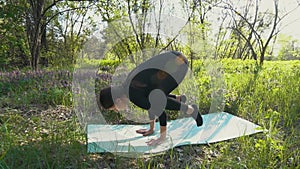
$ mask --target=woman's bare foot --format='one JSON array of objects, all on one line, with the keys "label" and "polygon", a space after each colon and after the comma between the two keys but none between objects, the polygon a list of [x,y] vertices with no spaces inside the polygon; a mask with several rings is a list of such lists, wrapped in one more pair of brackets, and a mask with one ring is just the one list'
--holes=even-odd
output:
[{"label": "woman's bare foot", "polygon": [[135,133],[142,134],[144,136],[148,136],[153,134],[154,132],[154,130],[148,129],[140,129],[135,131],[137,132]]}]

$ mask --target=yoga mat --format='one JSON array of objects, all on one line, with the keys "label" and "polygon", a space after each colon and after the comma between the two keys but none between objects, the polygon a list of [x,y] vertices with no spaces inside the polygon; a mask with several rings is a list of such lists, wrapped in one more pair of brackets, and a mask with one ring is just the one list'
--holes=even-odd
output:
[{"label": "yoga mat", "polygon": [[222,111],[221,113],[215,113],[203,115],[203,124],[201,127],[197,127],[194,119],[190,117],[168,121],[167,130],[168,132],[166,141],[157,146],[148,146],[146,142],[152,139],[155,139],[159,137],[159,123],[156,121],[155,128],[155,132],[153,135],[144,137],[140,134],[137,134],[135,131],[142,128],[149,128],[149,125],[103,125],[91,124],[87,126],[87,149],[89,153],[95,153],[108,152],[120,154],[130,154],[134,156],[137,154],[147,155],[148,154],[157,154],[178,146],[196,144],[205,144],[218,142],[239,137],[256,133],[263,131],[260,126],[246,120]]}]

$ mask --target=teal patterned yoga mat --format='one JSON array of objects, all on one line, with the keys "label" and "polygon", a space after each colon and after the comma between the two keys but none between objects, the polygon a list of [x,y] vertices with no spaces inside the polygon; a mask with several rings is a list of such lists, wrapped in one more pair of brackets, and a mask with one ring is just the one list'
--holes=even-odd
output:
[{"label": "teal patterned yoga mat", "polygon": [[230,114],[228,113],[223,112],[219,113],[215,113],[203,115],[203,124],[201,127],[197,127],[194,118],[185,118],[168,121],[167,129],[168,133],[167,140],[158,146],[148,146],[146,142],[159,136],[159,122],[156,123],[155,134],[145,137],[140,134],[137,134],[135,131],[142,128],[147,128],[150,126],[148,125],[87,125],[87,148],[89,153],[96,153],[107,152],[125,154],[154,154],[161,153],[177,146],[196,144],[205,144],[218,142],[239,137],[256,133],[263,131],[260,126],[246,120]]}]

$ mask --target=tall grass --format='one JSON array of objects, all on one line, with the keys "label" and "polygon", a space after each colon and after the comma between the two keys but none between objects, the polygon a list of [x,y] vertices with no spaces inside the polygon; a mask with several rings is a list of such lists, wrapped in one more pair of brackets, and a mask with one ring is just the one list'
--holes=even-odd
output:
[{"label": "tall grass", "polygon": [[24,106],[32,104],[57,105],[61,105],[61,104],[71,106],[71,81],[72,73],[68,71],[24,71],[26,72],[18,71],[14,71],[12,72],[0,72],[0,86],[1,92],[0,99],[0,106],[2,107],[6,106],[13,107]]},{"label": "tall grass", "polygon": [[[161,155],[149,158],[125,158],[108,153],[102,154],[86,154],[85,134],[80,127],[72,110],[72,95],[70,87],[72,78],[71,73],[65,71],[17,72],[0,72],[0,87],[1,91],[0,100],[0,168],[248,168],[299,168],[300,144],[299,140],[300,126],[300,61],[286,61],[266,62],[263,67],[259,67],[252,61],[244,61],[227,59],[221,61],[223,68],[219,71],[224,71],[226,86],[224,94],[225,102],[225,111],[236,115],[258,124],[267,130],[263,133],[208,145],[201,145],[185,146],[172,149]],[[210,108],[210,79],[201,60],[194,64],[194,70],[201,93],[199,104],[204,112]],[[99,75],[99,85],[108,83],[100,83],[103,76]],[[39,105],[46,105],[47,108],[40,109]],[[119,115],[113,118],[121,118]]]}]

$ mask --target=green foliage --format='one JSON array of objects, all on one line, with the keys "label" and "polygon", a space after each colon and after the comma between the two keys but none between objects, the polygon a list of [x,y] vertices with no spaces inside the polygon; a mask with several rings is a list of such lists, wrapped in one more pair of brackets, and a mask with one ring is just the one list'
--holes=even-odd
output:
[{"label": "green foliage", "polygon": [[29,64],[28,60],[29,50],[26,37],[26,33],[25,29],[22,24],[23,13],[26,8],[26,2],[23,0],[16,2],[9,2],[11,1],[5,3],[1,1],[0,4],[1,8],[0,21],[0,65],[1,69],[9,70],[17,68],[23,68]]},{"label": "green foliage", "polygon": [[78,64],[80,65],[80,68],[97,67],[100,69],[104,69],[112,71],[113,70],[121,63],[117,60],[111,60],[95,59],[83,59],[82,63]]},{"label": "green foliage", "polygon": [[75,63],[75,58],[82,47],[85,40],[95,29],[96,25],[92,17],[87,17],[87,11],[89,10],[93,3],[80,1],[81,2],[47,1],[33,1],[22,0],[18,1],[1,1],[0,4],[1,8],[0,21],[0,65],[1,69],[9,70],[27,67],[31,67],[35,69],[39,67],[35,63],[39,64],[43,66],[58,67],[62,68],[66,66],[70,67]]}]

